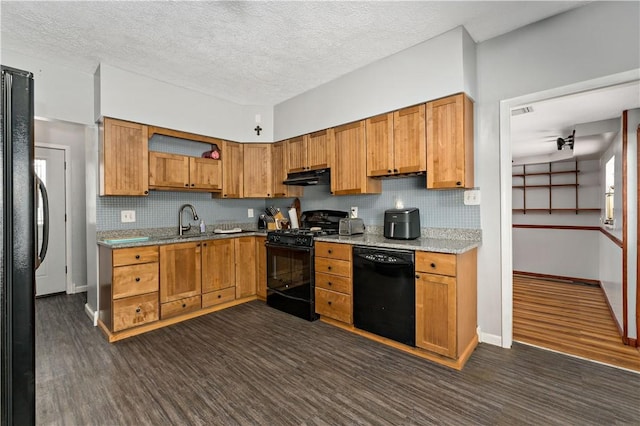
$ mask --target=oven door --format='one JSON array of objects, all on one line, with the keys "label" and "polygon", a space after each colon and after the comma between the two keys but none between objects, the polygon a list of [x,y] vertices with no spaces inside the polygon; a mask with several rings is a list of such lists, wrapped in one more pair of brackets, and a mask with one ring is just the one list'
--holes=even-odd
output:
[{"label": "oven door", "polygon": [[310,321],[316,320],[319,316],[315,312],[314,294],[315,290],[314,281],[314,247],[304,247],[284,246],[266,242],[267,260],[267,304],[272,307]]}]

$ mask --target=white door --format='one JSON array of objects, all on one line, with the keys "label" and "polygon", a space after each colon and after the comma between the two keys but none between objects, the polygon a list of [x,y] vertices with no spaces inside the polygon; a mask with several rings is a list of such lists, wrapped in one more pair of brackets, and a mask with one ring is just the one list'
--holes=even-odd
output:
[{"label": "white door", "polygon": [[[44,261],[36,271],[36,296],[40,296],[62,292],[66,292],[66,214],[65,209],[66,201],[65,168],[65,150],[59,149],[35,147],[35,172],[45,185],[48,193],[49,205],[49,239],[48,250]],[[37,214],[38,220],[38,247],[41,247],[42,240],[43,214],[42,200],[39,195]]]}]

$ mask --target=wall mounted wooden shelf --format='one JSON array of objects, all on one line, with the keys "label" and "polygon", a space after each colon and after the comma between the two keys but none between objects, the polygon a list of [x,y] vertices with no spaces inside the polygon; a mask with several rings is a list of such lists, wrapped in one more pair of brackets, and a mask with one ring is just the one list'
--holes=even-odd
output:
[{"label": "wall mounted wooden shelf", "polygon": [[[578,178],[580,171],[578,168],[578,162],[576,161],[572,170],[553,170],[552,163],[548,163],[548,171],[539,171],[541,165],[536,165],[536,171],[531,172],[527,172],[527,166],[523,164],[521,173],[517,172],[512,174],[512,179],[521,181],[516,185],[512,185],[513,190],[523,190],[522,204],[522,208],[513,208],[511,212],[524,214],[531,213],[572,213],[577,214],[580,212],[600,212],[600,208],[583,208],[579,207],[578,198],[578,189],[579,185]],[[575,196],[575,207],[554,207],[552,194],[554,189],[560,188],[573,188]],[[540,206],[539,198],[534,208],[527,207],[527,190],[548,191],[548,201],[546,206]],[[574,175],[574,181],[558,183],[553,181],[553,177],[557,175]],[[528,184],[526,179],[532,177],[538,177],[535,184]],[[540,183],[540,177],[548,176],[547,183]]]}]

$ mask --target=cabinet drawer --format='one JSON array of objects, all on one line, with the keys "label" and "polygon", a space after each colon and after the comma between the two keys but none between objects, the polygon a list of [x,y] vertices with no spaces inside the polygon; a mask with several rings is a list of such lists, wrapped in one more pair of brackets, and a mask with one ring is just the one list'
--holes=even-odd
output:
[{"label": "cabinet drawer", "polygon": [[352,324],[352,300],[350,295],[327,290],[320,288],[315,288],[315,307],[316,313],[348,324]]},{"label": "cabinet drawer", "polygon": [[113,301],[113,330],[114,332],[137,326],[158,320],[158,292],[137,296],[129,297]]},{"label": "cabinet drawer", "polygon": [[201,309],[201,296],[195,296],[181,299],[166,303],[161,304],[160,315],[161,319],[165,319],[191,312]]},{"label": "cabinet drawer", "polygon": [[352,282],[350,277],[346,277],[333,275],[322,273],[316,273],[315,278],[315,284],[317,288],[320,288],[350,295],[352,294]]},{"label": "cabinet drawer", "polygon": [[236,291],[235,287],[228,288],[203,294],[202,297],[202,307],[204,308],[235,300]]},{"label": "cabinet drawer", "polygon": [[315,257],[315,270],[316,272],[332,274],[338,275],[346,277],[351,277],[351,262],[342,260],[337,260],[319,257]]},{"label": "cabinet drawer", "polygon": [[456,255],[454,254],[437,253],[427,252],[416,252],[416,271],[452,276],[456,276]]},{"label": "cabinet drawer", "polygon": [[158,262],[158,246],[148,246],[146,247],[137,247],[121,249],[117,249],[113,251],[113,267],[117,266],[138,264],[154,262]]},{"label": "cabinet drawer", "polygon": [[352,257],[352,246],[348,244],[341,244],[322,242],[316,242],[315,247],[315,255],[318,257],[324,257],[333,259],[344,260],[350,261]]},{"label": "cabinet drawer", "polygon": [[158,263],[146,263],[146,264],[123,266],[113,268],[113,299],[116,299],[153,292],[157,292],[159,288],[158,271]]}]

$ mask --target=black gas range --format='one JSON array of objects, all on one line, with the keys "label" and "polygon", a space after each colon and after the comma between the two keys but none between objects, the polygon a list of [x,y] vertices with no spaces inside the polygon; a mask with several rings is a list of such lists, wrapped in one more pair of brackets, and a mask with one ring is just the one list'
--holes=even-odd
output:
[{"label": "black gas range", "polygon": [[339,219],[348,217],[348,212],[329,210],[315,210],[303,212],[301,218],[302,228],[298,229],[272,230],[268,232],[266,245],[267,257],[267,304],[272,307],[310,321],[315,321],[319,317],[315,312],[314,249],[314,238],[323,235],[338,234]]}]

